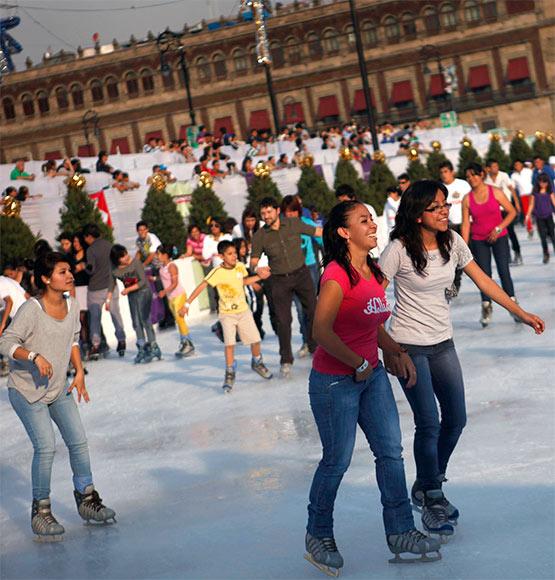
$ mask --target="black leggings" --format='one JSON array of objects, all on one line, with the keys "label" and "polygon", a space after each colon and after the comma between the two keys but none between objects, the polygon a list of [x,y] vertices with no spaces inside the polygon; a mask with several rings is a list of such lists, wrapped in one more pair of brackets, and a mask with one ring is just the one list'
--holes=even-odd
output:
[{"label": "black leggings", "polygon": [[548,218],[536,218],[536,223],[541,242],[542,248],[544,254],[548,254],[548,248],[547,237],[551,238],[555,253],[555,238],[553,217],[549,216]]},{"label": "black leggings", "polygon": [[[510,256],[510,252],[508,240],[508,236],[506,235],[497,239],[493,244],[485,240],[472,240],[471,247],[472,252],[477,263],[488,276],[492,277],[491,257],[492,253],[495,261],[502,288],[510,297],[514,297],[514,287],[509,268]],[[491,299],[483,293],[481,293],[482,301],[490,301]]]}]

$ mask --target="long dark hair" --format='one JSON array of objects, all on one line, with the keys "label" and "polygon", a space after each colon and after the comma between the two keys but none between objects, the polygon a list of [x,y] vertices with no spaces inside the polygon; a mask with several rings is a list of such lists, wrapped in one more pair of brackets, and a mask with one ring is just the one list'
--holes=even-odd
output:
[{"label": "long dark hair", "polygon": [[[340,203],[333,207],[329,214],[328,220],[325,225],[323,231],[323,253],[322,266],[324,267],[334,260],[346,271],[352,288],[360,281],[360,276],[351,263],[348,247],[347,240],[339,235],[338,228],[343,227],[348,227],[348,216],[358,205],[365,205],[360,202],[349,200]],[[369,255],[367,257],[367,263],[376,280],[381,284],[384,278],[382,273],[379,267]]]},{"label": "long dark hair", "polygon": [[540,173],[536,179],[536,183],[533,189],[534,194],[540,192],[540,182],[547,183],[546,195],[553,193],[553,189],[552,182],[549,176],[545,173]]},{"label": "long dark hair", "polygon": [[[391,240],[399,239],[403,244],[418,274],[424,276],[427,265],[427,259],[421,232],[421,227],[417,220],[422,217],[425,209],[434,201],[438,190],[442,191],[446,199],[448,194],[446,187],[441,182],[433,180],[420,180],[411,185],[402,195],[400,205],[396,217],[395,225],[390,235]],[[439,250],[445,264],[450,260],[450,252],[452,244],[452,236],[450,230],[443,232],[438,232],[436,236]]]},{"label": "long dark hair", "polygon": [[[260,225],[259,218],[257,213],[253,207],[249,205],[244,210],[242,214],[241,221],[243,232],[244,237],[248,244],[252,243],[252,238],[254,234],[258,231]],[[245,218],[255,218],[255,224],[252,233],[245,227]]]}]

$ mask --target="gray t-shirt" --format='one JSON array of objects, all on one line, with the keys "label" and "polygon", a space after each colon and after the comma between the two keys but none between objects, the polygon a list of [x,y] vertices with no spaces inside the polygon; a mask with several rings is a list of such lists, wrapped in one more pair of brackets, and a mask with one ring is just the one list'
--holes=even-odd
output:
[{"label": "gray t-shirt", "polygon": [[393,310],[389,332],[396,341],[403,344],[427,346],[436,344],[451,338],[453,333],[449,309],[449,301],[445,291],[452,288],[456,269],[465,267],[474,258],[463,239],[455,232],[451,232],[453,240],[449,262],[445,263],[438,249],[430,252],[427,257],[428,263],[424,275],[418,275],[402,242],[395,240],[389,243],[380,256],[379,264],[387,280],[394,283],[395,304]]},{"label": "gray t-shirt", "polygon": [[[50,316],[45,312],[37,299],[31,298],[21,306],[11,323],[0,338],[0,354],[10,358],[10,371],[7,386],[20,392],[30,404],[39,401],[46,404],[53,403],[64,391],[66,386],[67,372],[72,346],[78,345],[80,326],[78,302],[72,298],[67,298],[68,312],[64,320],[58,320]],[[40,354],[51,363],[53,370],[52,379],[40,376],[37,366],[30,361],[13,359],[13,354],[19,346]]]}]

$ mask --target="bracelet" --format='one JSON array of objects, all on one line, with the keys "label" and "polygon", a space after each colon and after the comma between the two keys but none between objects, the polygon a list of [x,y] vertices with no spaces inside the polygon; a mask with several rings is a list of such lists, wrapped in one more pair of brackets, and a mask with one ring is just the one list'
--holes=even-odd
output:
[{"label": "bracelet", "polygon": [[502,232],[502,228],[501,228],[498,226],[497,225],[494,229],[497,234],[500,234]]},{"label": "bracelet", "polygon": [[35,359],[37,355],[38,354],[32,351],[29,351],[27,358],[28,361],[33,362],[34,362]]},{"label": "bracelet", "polygon": [[369,364],[368,360],[367,360],[363,358],[363,361],[360,366],[358,366],[355,370],[356,373],[361,373],[365,371],[368,368]]}]

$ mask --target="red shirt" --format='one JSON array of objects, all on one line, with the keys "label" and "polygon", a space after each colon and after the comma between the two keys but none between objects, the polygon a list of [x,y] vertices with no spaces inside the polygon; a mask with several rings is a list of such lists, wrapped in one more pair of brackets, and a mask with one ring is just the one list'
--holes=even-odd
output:
[{"label": "red shirt", "polygon": [[[378,355],[377,334],[378,327],[387,320],[391,312],[382,286],[377,281],[373,275],[369,281],[360,277],[356,285],[352,287],[346,272],[340,265],[334,261],[326,266],[321,281],[322,286],[329,280],[333,280],[340,285],[343,293],[343,298],[332,329],[344,343],[352,350],[369,361],[374,369],[379,363]],[[313,359],[313,367],[316,371],[327,374],[352,374],[354,369],[340,361],[329,353],[323,347],[318,346]]]}]

